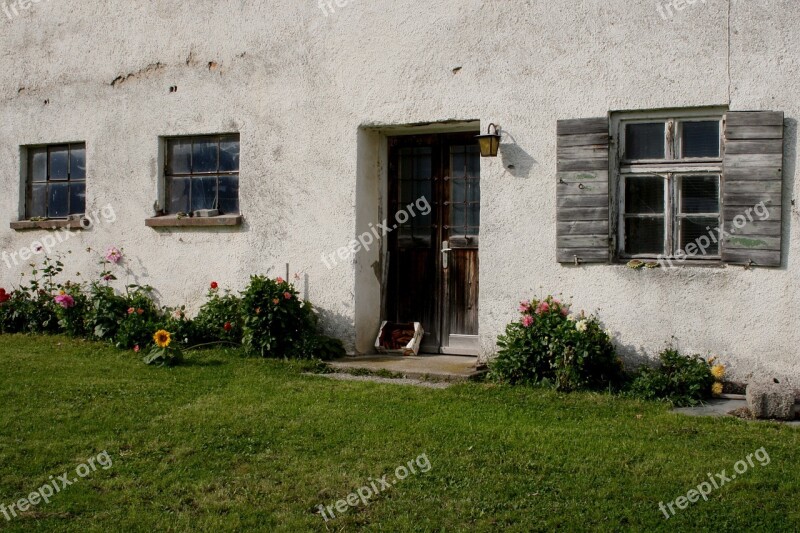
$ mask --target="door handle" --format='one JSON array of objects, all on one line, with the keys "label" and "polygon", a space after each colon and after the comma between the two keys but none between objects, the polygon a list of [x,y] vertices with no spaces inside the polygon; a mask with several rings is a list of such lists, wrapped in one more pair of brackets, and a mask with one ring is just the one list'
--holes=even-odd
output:
[{"label": "door handle", "polygon": [[453,249],[449,247],[449,241],[442,241],[442,247],[441,251],[442,255],[442,265],[445,270],[448,268],[448,262],[449,256],[448,252],[449,252]]}]

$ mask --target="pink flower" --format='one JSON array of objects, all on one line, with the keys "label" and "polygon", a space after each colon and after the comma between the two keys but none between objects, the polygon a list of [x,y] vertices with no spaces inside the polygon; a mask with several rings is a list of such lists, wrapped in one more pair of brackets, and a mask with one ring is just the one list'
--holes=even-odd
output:
[{"label": "pink flower", "polygon": [[531,326],[534,322],[534,318],[530,315],[525,315],[522,319],[522,325],[527,328]]},{"label": "pink flower", "polygon": [[562,307],[561,310],[561,314],[566,317],[569,313],[569,311],[566,307]]},{"label": "pink flower", "polygon": [[134,313],[135,311],[135,309],[131,307],[131,308],[128,309],[127,312],[129,315]]},{"label": "pink flower", "polygon": [[71,308],[75,306],[75,302],[72,296],[65,294],[61,294],[55,297],[55,303],[61,306],[62,308],[67,309]]},{"label": "pink flower", "polygon": [[102,279],[105,281],[109,281],[115,279],[115,278],[113,275],[109,274],[105,275],[104,275]]},{"label": "pink flower", "polygon": [[287,300],[291,299],[292,297],[291,293],[287,292],[284,292],[284,298]]},{"label": "pink flower", "polygon": [[133,352],[139,353],[140,351],[140,347],[137,343],[137,345],[135,345],[133,349],[135,351]]},{"label": "pink flower", "polygon": [[278,277],[277,279],[276,277],[276,281],[279,285],[280,284],[284,283],[285,280],[282,277]]},{"label": "pink flower", "polygon": [[113,246],[108,248],[105,258],[109,261],[117,265],[122,258],[122,254],[120,250]]},{"label": "pink flower", "polygon": [[520,302],[519,307],[519,312],[524,313],[525,313],[529,311],[531,306],[530,301],[527,300],[525,301]]},{"label": "pink flower", "polygon": [[546,302],[542,302],[537,306],[536,310],[536,314],[540,315],[546,313],[550,311],[550,305]]}]

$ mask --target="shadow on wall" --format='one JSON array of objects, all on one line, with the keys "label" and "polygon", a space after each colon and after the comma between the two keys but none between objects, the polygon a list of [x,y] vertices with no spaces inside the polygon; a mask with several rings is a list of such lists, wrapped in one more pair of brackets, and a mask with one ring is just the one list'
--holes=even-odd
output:
[{"label": "shadow on wall", "polygon": [[791,216],[783,216],[782,232],[783,238],[782,263],[783,267],[788,269],[790,260],[789,253],[791,238],[791,225],[792,221],[800,222],[800,206],[795,204],[794,192],[795,188],[798,134],[798,120],[791,118],[785,119],[784,140],[783,192],[783,198],[782,213],[791,213]]},{"label": "shadow on wall", "polygon": [[504,130],[502,132],[503,136],[512,141],[503,143],[500,146],[499,152],[506,172],[517,178],[528,178],[533,167],[537,162],[535,159],[518,145],[513,135]]}]

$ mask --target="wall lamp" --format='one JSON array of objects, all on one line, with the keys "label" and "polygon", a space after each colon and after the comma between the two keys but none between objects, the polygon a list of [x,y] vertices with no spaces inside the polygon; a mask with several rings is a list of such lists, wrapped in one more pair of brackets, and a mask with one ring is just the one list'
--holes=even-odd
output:
[{"label": "wall lamp", "polygon": [[[478,140],[481,154],[482,157],[497,157],[501,136],[499,133],[499,128],[492,122],[487,129],[487,134],[475,136]],[[492,128],[494,128],[494,133],[491,133]]]}]

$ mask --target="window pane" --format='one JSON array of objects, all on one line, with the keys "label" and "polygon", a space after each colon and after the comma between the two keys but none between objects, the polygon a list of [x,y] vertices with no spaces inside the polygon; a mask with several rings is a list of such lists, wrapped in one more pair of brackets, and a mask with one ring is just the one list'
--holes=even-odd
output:
[{"label": "window pane", "polygon": [[68,205],[69,195],[69,183],[52,183],[50,187],[48,198],[48,218],[66,218],[69,213]]},{"label": "window pane", "polygon": [[173,139],[168,141],[168,174],[187,174],[191,172],[191,140],[179,139]]},{"label": "window pane", "polygon": [[473,179],[468,181],[468,200],[471,202],[480,202],[480,181],[477,179]]},{"label": "window pane", "polygon": [[70,183],[70,200],[69,213],[70,215],[79,214],[85,214],[85,183]]},{"label": "window pane", "polygon": [[58,181],[67,180],[68,176],[68,146],[60,146],[58,147],[52,147],[49,149],[50,169],[49,179]]},{"label": "window pane", "polygon": [[[686,253],[692,252],[692,257],[713,256],[719,255],[719,245],[713,241],[719,240],[719,233],[713,230],[719,226],[720,222],[719,218],[693,218],[680,219],[680,248]],[[686,246],[693,242],[696,249],[686,250]]]},{"label": "window pane", "polygon": [[217,176],[212,177],[193,178],[192,189],[191,210],[211,209],[216,209]]},{"label": "window pane", "polygon": [[47,180],[47,148],[41,148],[39,149],[31,149],[31,170],[30,168],[32,182],[43,182]]},{"label": "window pane", "polygon": [[466,224],[466,206],[463,204],[451,204],[451,223],[452,229],[451,234],[463,235],[465,230],[464,227]]},{"label": "window pane", "polygon": [[702,122],[686,122],[682,123],[682,150],[684,158],[711,157],[720,157],[720,125],[719,121],[704,121]]},{"label": "window pane", "polygon": [[680,208],[682,213],[719,213],[719,178],[716,176],[711,177],[703,176],[685,176],[680,179],[681,195]]},{"label": "window pane", "polygon": [[629,218],[625,220],[625,250],[627,254],[664,254],[664,241],[665,223],[663,218]]},{"label": "window pane", "polygon": [[170,181],[169,193],[170,191],[169,206],[169,213],[176,214],[180,212],[187,213],[190,211],[190,200],[191,178],[172,178]]},{"label": "window pane", "polygon": [[217,154],[218,144],[216,140],[208,140],[198,139],[193,142],[192,173],[213,172],[217,172]]},{"label": "window pane", "polygon": [[32,184],[31,196],[28,211],[28,218],[39,217],[45,217],[47,214],[47,186],[44,184]]},{"label": "window pane", "polygon": [[467,146],[467,173],[468,177],[475,178],[480,178],[480,154],[479,147],[476,145],[472,146]]},{"label": "window pane", "polygon": [[664,178],[654,176],[652,177],[628,177],[625,181],[625,212],[629,214],[664,214],[665,206]]},{"label": "window pane", "polygon": [[466,201],[466,192],[467,184],[465,179],[451,179],[451,202],[456,203],[462,203]]},{"label": "window pane", "polygon": [[221,176],[219,179],[219,209],[222,213],[229,214],[239,214],[239,177],[229,177]]},{"label": "window pane", "polygon": [[220,142],[220,153],[219,170],[228,172],[235,171],[239,171],[239,164],[240,148],[239,141],[231,139]]},{"label": "window pane", "polygon": [[467,208],[468,218],[468,224],[471,228],[468,232],[468,234],[478,234],[477,229],[480,225],[480,206],[477,204],[469,204]]},{"label": "window pane", "polygon": [[81,180],[85,179],[85,145],[73,145],[70,150],[70,180]]},{"label": "window pane", "polygon": [[627,159],[665,159],[665,122],[655,123],[631,124],[626,125],[626,148],[625,153]]},{"label": "window pane", "polygon": [[432,149],[428,147],[424,147],[415,149],[415,178],[424,180],[431,179],[432,175]]}]

